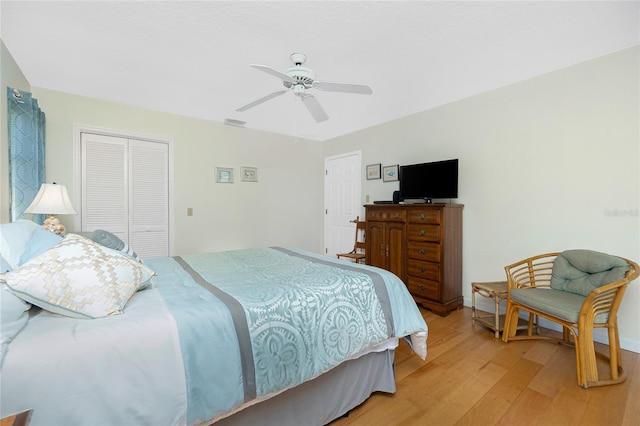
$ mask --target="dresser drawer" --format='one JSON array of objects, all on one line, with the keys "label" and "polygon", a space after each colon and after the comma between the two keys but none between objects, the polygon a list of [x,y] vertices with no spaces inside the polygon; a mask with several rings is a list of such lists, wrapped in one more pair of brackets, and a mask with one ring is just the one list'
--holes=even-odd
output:
[{"label": "dresser drawer", "polygon": [[377,210],[367,210],[366,215],[366,220],[377,221],[405,222],[406,218],[406,211],[402,210],[397,211],[393,210],[387,210],[383,209]]},{"label": "dresser drawer", "polygon": [[441,245],[438,243],[409,241],[407,245],[407,256],[410,258],[435,262],[440,262]]},{"label": "dresser drawer", "polygon": [[419,241],[431,241],[440,242],[440,225],[416,224],[409,224],[407,227],[407,236],[408,240]]},{"label": "dresser drawer", "polygon": [[410,293],[416,296],[436,300],[438,300],[440,296],[440,286],[439,282],[409,277],[407,286]]},{"label": "dresser drawer", "polygon": [[440,264],[438,263],[429,262],[421,261],[413,259],[408,259],[407,264],[407,275],[418,278],[427,279],[437,281],[439,281],[440,277]]},{"label": "dresser drawer", "polygon": [[440,224],[440,210],[428,209],[430,210],[410,210],[408,213],[408,221],[412,223]]}]

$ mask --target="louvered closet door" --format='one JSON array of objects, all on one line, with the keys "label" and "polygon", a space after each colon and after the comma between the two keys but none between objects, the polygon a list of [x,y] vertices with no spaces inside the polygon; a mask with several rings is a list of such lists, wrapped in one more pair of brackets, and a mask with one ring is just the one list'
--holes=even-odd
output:
[{"label": "louvered closet door", "polygon": [[168,198],[169,151],[166,143],[146,141],[109,136],[83,133],[81,139],[82,161],[82,231],[90,231],[102,229],[112,232],[131,245],[138,255],[144,259],[169,255]]},{"label": "louvered closet door", "polygon": [[82,138],[82,195],[81,220],[83,232],[93,231],[99,229],[107,230],[115,234],[124,241],[128,241],[128,182],[127,175],[128,139],[83,133]]},{"label": "louvered closet door", "polygon": [[129,202],[130,207],[129,226],[130,244],[142,258],[168,256],[168,144],[135,140],[129,140],[129,161],[130,179]]}]

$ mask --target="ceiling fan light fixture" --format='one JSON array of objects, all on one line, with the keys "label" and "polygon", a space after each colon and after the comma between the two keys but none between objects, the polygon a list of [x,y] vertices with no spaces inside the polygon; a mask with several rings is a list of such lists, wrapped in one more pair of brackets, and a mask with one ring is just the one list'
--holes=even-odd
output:
[{"label": "ceiling fan light fixture", "polygon": [[365,85],[340,83],[315,80],[315,73],[310,69],[302,66],[306,60],[306,55],[299,53],[294,53],[289,56],[294,64],[294,66],[288,68],[283,72],[277,70],[266,65],[252,64],[250,66],[280,79],[286,90],[277,91],[262,97],[235,110],[241,112],[254,107],[283,94],[287,91],[293,89],[294,95],[301,99],[314,119],[319,123],[328,119],[328,116],[322,108],[315,97],[306,91],[310,89],[315,89],[326,91],[360,94],[372,94],[371,88]]},{"label": "ceiling fan light fixture", "polygon": [[306,89],[304,85],[302,84],[297,84],[293,86],[293,88],[294,94],[299,97],[303,97],[305,95]]}]

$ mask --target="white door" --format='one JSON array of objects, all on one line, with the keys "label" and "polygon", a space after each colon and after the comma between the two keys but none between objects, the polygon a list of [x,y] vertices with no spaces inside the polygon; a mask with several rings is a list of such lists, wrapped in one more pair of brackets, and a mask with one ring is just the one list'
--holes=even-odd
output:
[{"label": "white door", "polygon": [[361,175],[361,151],[325,158],[325,253],[331,256],[350,251],[353,247],[355,239],[355,225],[352,221],[358,216],[362,216]]},{"label": "white door", "polygon": [[102,229],[112,232],[130,245],[142,259],[169,255],[169,149],[167,143],[88,133],[82,132],[80,139],[81,177],[80,184],[81,200],[80,231],[91,231]]},{"label": "white door", "polygon": [[81,224],[80,231],[87,232],[102,229],[113,233],[128,243],[128,213],[129,209],[127,191],[128,182],[127,173],[128,168],[127,139],[109,136],[83,133],[81,141],[81,203],[80,216]]},{"label": "white door", "polygon": [[169,255],[168,232],[168,213],[169,209],[168,200],[168,145],[163,143],[129,139],[129,207],[129,245],[140,251],[139,255],[144,258],[164,257]]}]

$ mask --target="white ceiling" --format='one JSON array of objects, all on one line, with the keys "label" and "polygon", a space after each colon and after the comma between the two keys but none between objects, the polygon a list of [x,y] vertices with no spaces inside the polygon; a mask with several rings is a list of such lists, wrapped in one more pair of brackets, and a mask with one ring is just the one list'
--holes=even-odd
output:
[{"label": "white ceiling", "polygon": [[[246,121],[248,127],[323,141],[629,47],[639,43],[640,2],[636,1],[524,1],[496,2],[474,1],[281,1],[128,1],[121,2],[3,1],[0,6],[2,39],[32,86],[72,93],[221,122],[228,118]],[[289,57],[294,51],[307,54],[306,66],[313,69],[318,80],[366,84],[373,88],[372,96],[313,91],[330,118],[318,124],[291,92],[244,112],[235,112],[236,108],[283,87],[278,79],[248,66],[255,63],[283,70],[291,65]]]}]

